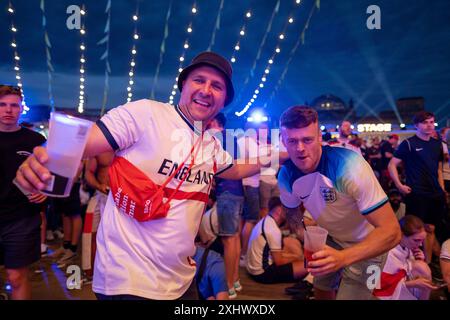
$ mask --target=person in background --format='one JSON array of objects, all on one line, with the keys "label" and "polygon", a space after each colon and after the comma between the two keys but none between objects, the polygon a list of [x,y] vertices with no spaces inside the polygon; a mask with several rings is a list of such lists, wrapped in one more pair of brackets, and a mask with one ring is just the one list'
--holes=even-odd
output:
[{"label": "person in background", "polygon": [[[245,266],[248,242],[252,230],[259,219],[260,209],[260,171],[258,173],[252,176],[242,179],[242,182],[244,190],[244,205],[241,223],[241,249],[240,266]],[[257,126],[250,122],[247,122],[245,126],[246,131],[244,135],[238,137],[237,141],[239,153],[241,158],[248,159],[259,157],[259,143],[258,145],[260,131]]]},{"label": "person in background", "polygon": [[407,215],[399,221],[402,232],[402,237],[400,243],[394,248],[389,251],[388,256],[381,275],[380,288],[374,290],[373,295],[382,300],[429,300],[431,290],[439,289],[431,282],[431,271],[426,262],[424,253],[421,249],[426,236],[424,224],[420,218],[412,215]]},{"label": "person in background", "polygon": [[392,135],[388,135],[388,140],[381,141],[380,147],[380,151],[381,157],[379,165],[380,175],[380,183],[384,190],[389,190],[390,186],[392,183],[388,169],[388,165],[393,156],[394,152],[397,147],[399,139],[399,136],[395,134],[390,134]]},{"label": "person in background", "polygon": [[380,179],[381,175],[380,170],[381,155],[380,148],[380,138],[378,137],[373,137],[371,141],[371,145],[368,149],[368,161],[372,168],[377,178]]},{"label": "person in background", "polygon": [[269,211],[268,215],[259,221],[253,229],[249,242],[247,257],[247,270],[255,281],[267,284],[289,282],[294,282],[303,279],[308,273],[305,268],[303,251],[299,240],[292,237],[283,237],[280,228],[286,221],[286,214],[279,197],[274,197],[269,200]]},{"label": "person in background", "polygon": [[361,151],[360,146],[355,145],[355,137],[352,132],[351,123],[348,121],[344,120],[339,127],[339,137],[335,140],[329,140],[328,145],[335,147],[342,147],[356,152],[361,155]]},{"label": "person in background", "polygon": [[[215,178],[215,186],[216,208],[219,225],[219,235],[223,244],[226,277],[228,285],[229,298],[234,300],[237,296],[237,292],[243,290],[239,278],[239,262],[241,250],[240,235],[240,220],[242,213],[244,202],[244,192],[242,184],[242,180],[233,180],[229,179]],[[218,113],[215,117],[208,125],[206,129],[214,135],[218,134],[224,148],[232,155],[235,160],[239,158],[236,137],[226,134],[225,126],[226,120],[224,113]]]},{"label": "person in background", "polygon": [[447,204],[450,204],[450,160],[449,153],[448,149],[447,132],[450,132],[450,128],[447,127],[442,129],[440,133],[442,138],[442,143],[444,155],[443,168],[442,170],[443,172],[444,187],[446,192],[447,198]]},{"label": "person in background", "polygon": [[42,203],[46,200],[46,196],[36,192],[29,192],[13,183],[15,173],[19,167],[33,151],[35,147],[43,144],[46,140],[42,135],[19,125],[19,119],[23,110],[22,91],[20,87],[5,85],[0,85],[0,211],[0,264],[5,266],[7,279],[12,289],[11,298],[15,300],[31,299],[31,284],[29,278],[29,266],[41,258],[41,222],[40,211]]},{"label": "person in background", "polygon": [[[449,227],[444,221],[448,219],[447,214],[446,199],[442,171],[442,164],[444,157],[442,142],[432,138],[435,130],[435,118],[433,113],[425,111],[421,111],[415,115],[413,120],[416,128],[416,135],[403,141],[395,152],[388,166],[390,175],[398,190],[405,195],[406,215],[415,215],[420,218],[425,224],[425,228],[428,232],[425,247],[426,261],[430,264],[433,252],[438,257],[440,251],[439,244],[449,237]],[[404,164],[406,176],[406,184],[401,183],[397,169],[400,164]]]},{"label": "person in background", "polygon": [[405,203],[404,205],[402,194],[396,189],[391,189],[388,193],[389,201],[393,209],[398,220],[399,220],[405,216],[406,208]]}]

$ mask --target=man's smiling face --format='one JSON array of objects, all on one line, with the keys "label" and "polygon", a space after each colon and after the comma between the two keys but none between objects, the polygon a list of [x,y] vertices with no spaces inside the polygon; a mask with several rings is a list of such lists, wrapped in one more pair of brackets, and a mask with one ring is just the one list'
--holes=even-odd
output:
[{"label": "man's smiling face", "polygon": [[196,121],[208,122],[216,116],[224,106],[227,93],[226,81],[223,74],[216,69],[205,65],[197,68],[190,72],[188,76],[184,82],[179,103],[179,106],[184,115],[193,123]]}]

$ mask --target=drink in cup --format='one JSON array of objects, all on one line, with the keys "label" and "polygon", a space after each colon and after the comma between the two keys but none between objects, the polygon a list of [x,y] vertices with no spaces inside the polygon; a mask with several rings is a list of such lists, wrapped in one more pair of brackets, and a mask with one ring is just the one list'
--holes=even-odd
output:
[{"label": "drink in cup", "polygon": [[328,232],[327,230],[318,226],[308,226],[304,232],[304,256],[307,261],[312,261],[312,255],[316,252],[323,249],[326,243]]},{"label": "drink in cup", "polygon": [[49,135],[47,143],[47,149],[49,160],[45,165],[52,175],[50,180],[42,191],[43,194],[53,197],[65,197],[69,196],[73,183],[76,178],[77,172],[80,166],[83,153],[91,127],[93,122],[64,114],[52,112],[50,117],[49,130]]}]

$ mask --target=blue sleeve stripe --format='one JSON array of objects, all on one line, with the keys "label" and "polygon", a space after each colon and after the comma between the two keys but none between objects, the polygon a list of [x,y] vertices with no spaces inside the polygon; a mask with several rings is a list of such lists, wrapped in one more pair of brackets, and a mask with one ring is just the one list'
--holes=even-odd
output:
[{"label": "blue sleeve stripe", "polygon": [[371,213],[381,207],[386,203],[388,202],[388,197],[385,197],[384,199],[377,204],[361,212],[362,215],[367,215]]},{"label": "blue sleeve stripe", "polygon": [[109,130],[106,126],[101,120],[97,120],[96,123],[96,124],[102,132],[112,148],[115,151],[119,149],[119,147],[117,143]]}]

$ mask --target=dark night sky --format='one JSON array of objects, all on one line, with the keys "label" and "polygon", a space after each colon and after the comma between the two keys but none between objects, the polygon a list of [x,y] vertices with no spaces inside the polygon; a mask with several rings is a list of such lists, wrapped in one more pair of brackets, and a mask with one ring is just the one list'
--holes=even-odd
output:
[{"label": "dark night sky", "polygon": [[[268,105],[269,113],[277,114],[290,105],[311,101],[320,94],[329,93],[339,96],[346,102],[353,97],[358,114],[367,114],[367,107],[375,110],[390,109],[398,97],[425,96],[426,108],[437,112],[438,119],[446,119],[450,110],[450,0],[388,0],[351,0],[347,1],[321,0],[319,11],[315,12],[307,31],[305,44],[297,50],[283,84]],[[213,50],[230,57],[247,9],[251,8],[253,13],[234,66],[234,80],[237,94],[243,93],[230,107],[233,112],[241,109],[251,97],[295,0],[282,0],[254,75],[247,86],[242,86],[255,58],[277,0],[226,0]],[[56,106],[77,108],[79,88],[79,32],[66,29],[66,8],[72,4],[82,4],[78,1],[46,0],[46,8],[48,33],[53,46],[51,50],[55,71],[53,84]],[[14,0],[13,4],[16,10],[14,17],[19,31],[17,37],[21,59],[22,77],[28,104],[48,104],[45,48],[41,19],[40,0]],[[139,35],[134,99],[149,98],[158,59],[169,1],[146,1],[140,1]],[[110,58],[112,70],[107,109],[125,102],[132,40],[133,26],[131,18],[137,5],[135,0],[112,0]],[[99,60],[105,48],[95,44],[102,38],[106,20],[105,10],[106,0],[86,0],[87,12],[87,108],[100,108],[103,94],[104,62]],[[172,14],[169,24],[169,34],[156,92],[156,99],[167,101],[176,76],[187,24],[192,17],[190,10],[193,0],[173,0]],[[270,95],[300,34],[314,1],[303,0],[295,16],[295,22],[289,27],[266,84],[254,106],[262,106]],[[193,18],[194,30],[187,56],[188,60],[208,47],[221,0],[197,0],[198,14]],[[6,10],[8,1],[1,1],[0,6],[0,83],[15,83],[9,16]],[[374,3],[381,8],[381,30],[367,30],[366,25],[366,8]]]}]

